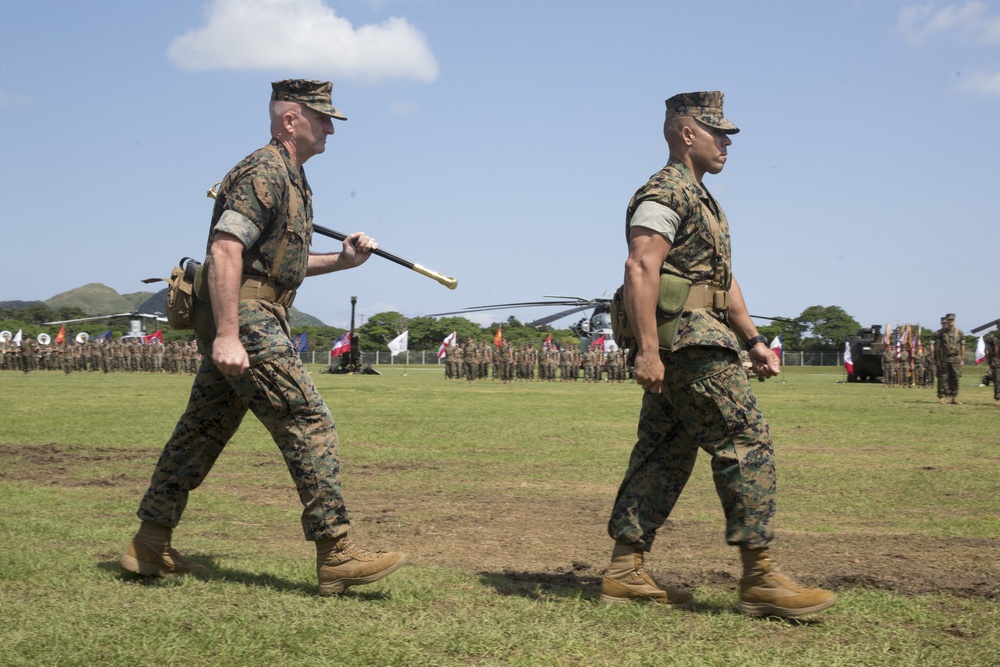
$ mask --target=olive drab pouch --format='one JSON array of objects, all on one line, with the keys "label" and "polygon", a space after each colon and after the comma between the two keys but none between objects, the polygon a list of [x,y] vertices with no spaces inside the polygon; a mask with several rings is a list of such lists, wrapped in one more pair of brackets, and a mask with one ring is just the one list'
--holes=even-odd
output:
[{"label": "olive drab pouch", "polygon": [[191,327],[196,335],[213,339],[216,333],[214,317],[211,304],[211,296],[208,281],[208,276],[211,264],[211,255],[206,257],[205,262],[197,267],[194,282],[194,301],[195,309]]},{"label": "olive drab pouch", "polygon": [[623,349],[627,349],[635,337],[624,304],[624,285],[621,285],[616,291],[611,301],[610,307],[611,325],[614,340],[618,347]]},{"label": "olive drab pouch", "polygon": [[666,351],[672,351],[676,338],[680,317],[688,297],[692,282],[687,279],[663,272],[660,276],[660,283],[656,314],[658,340],[660,349]]},{"label": "olive drab pouch", "polygon": [[160,281],[167,282],[167,291],[165,308],[167,320],[171,328],[178,330],[192,330],[194,313],[194,288],[195,278],[202,263],[185,256],[173,269],[169,278],[152,278],[141,281],[147,284]]}]

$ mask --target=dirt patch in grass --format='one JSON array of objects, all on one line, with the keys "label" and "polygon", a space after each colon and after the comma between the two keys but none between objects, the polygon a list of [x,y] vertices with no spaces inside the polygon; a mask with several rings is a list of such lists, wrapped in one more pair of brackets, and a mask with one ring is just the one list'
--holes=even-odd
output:
[{"label": "dirt patch in grass", "polygon": [[[596,596],[601,574],[606,567],[612,544],[604,529],[617,487],[568,482],[518,481],[520,472],[530,470],[530,463],[491,466],[489,481],[457,485],[456,480],[482,479],[483,471],[473,462],[437,462],[425,464],[345,465],[347,498],[358,541],[370,548],[405,550],[415,564],[459,568],[478,573],[501,593],[516,594],[539,590]],[[1000,598],[1000,545],[996,540],[955,537],[944,538],[886,533],[806,533],[781,530],[779,513],[778,541],[774,551],[782,569],[803,582],[837,589],[866,588],[908,595],[938,593],[995,599]],[[0,446],[0,479],[11,482],[29,482],[37,486],[125,486],[134,488],[137,502],[159,453],[151,450],[87,449],[54,446]],[[708,584],[735,588],[740,574],[737,550],[724,544],[722,514],[716,503],[717,520],[673,519],[660,530],[647,567],[664,584],[691,587]],[[225,457],[239,457],[209,477],[210,491],[244,499],[267,494],[266,504],[294,506],[298,498],[277,453],[227,451]],[[254,528],[258,546],[280,550],[291,541],[302,542],[297,525]],[[114,462],[115,473],[95,475],[93,469]],[[263,475],[262,484],[247,484],[249,475]],[[407,478],[412,472],[420,472],[420,483]],[[440,484],[426,483],[440,475]]]},{"label": "dirt patch in grass", "polygon": [[[387,505],[385,496],[356,491],[350,503],[358,532],[375,547],[405,550],[415,561],[470,569],[488,575],[505,575],[506,580],[520,586],[536,585],[546,589],[563,583],[590,586],[596,596],[599,578],[608,564],[612,543],[605,530],[615,489],[610,488],[603,494],[565,489],[542,499],[488,489],[484,494],[450,495],[402,492]],[[994,540],[897,535],[805,534],[779,530],[774,552],[782,569],[804,583],[839,589],[859,587],[905,594],[947,593],[964,597],[1000,598],[1000,548]],[[738,551],[724,543],[721,508],[717,522],[671,520],[660,530],[646,565],[661,583],[692,588],[705,584],[736,587],[740,574]]]},{"label": "dirt patch in grass", "polygon": [[87,468],[94,465],[111,464],[118,466],[129,462],[146,461],[156,461],[159,451],[106,448],[75,449],[53,444],[45,445],[9,445],[0,447],[0,480],[16,482],[27,482],[47,486],[120,486],[130,483],[129,476],[123,472],[115,472],[105,476],[95,477]]}]

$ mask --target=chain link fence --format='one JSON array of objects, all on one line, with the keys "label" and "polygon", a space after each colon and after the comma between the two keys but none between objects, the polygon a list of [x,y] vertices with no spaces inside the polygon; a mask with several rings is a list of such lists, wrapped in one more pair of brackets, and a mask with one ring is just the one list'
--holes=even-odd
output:
[{"label": "chain link fence", "polygon": [[[398,365],[441,365],[444,361],[437,358],[437,349],[422,351],[413,350],[401,353],[393,357],[388,350],[369,352],[364,352],[364,363]],[[785,351],[782,358],[782,364],[786,366],[806,366],[843,367],[844,360],[842,352],[789,352]],[[314,350],[299,354],[302,360],[306,364],[330,364],[329,352]]]}]

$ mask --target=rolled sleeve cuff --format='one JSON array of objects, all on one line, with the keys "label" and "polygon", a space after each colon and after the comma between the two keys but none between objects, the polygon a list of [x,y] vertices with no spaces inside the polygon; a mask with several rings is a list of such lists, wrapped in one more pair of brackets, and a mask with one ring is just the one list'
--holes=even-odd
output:
[{"label": "rolled sleeve cuff", "polygon": [[671,208],[653,201],[642,201],[636,209],[630,221],[630,228],[637,227],[647,228],[659,233],[672,244],[681,221],[680,216]]},{"label": "rolled sleeve cuff", "polygon": [[231,210],[224,211],[215,227],[215,232],[224,232],[232,235],[239,239],[245,248],[250,248],[256,242],[260,235],[260,229],[247,218],[241,214]]}]

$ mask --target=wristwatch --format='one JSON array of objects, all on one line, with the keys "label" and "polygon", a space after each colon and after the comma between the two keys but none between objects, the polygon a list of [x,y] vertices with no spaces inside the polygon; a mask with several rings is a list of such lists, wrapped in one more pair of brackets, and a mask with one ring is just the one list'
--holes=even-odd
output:
[{"label": "wristwatch", "polygon": [[745,344],[745,349],[749,352],[756,344],[761,343],[767,344],[767,338],[762,335],[757,335],[747,340]]}]

